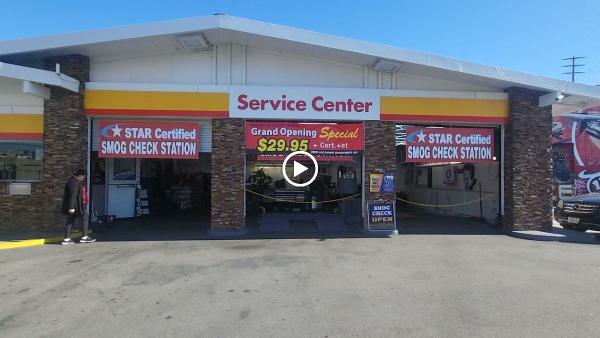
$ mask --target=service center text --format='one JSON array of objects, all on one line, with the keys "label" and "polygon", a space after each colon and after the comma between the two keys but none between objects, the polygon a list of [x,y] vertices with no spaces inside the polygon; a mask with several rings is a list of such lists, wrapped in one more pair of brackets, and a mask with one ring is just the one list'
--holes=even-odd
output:
[{"label": "service center text", "polygon": [[315,111],[320,112],[369,112],[373,105],[372,101],[360,101],[349,98],[345,100],[339,100],[335,101],[327,100],[322,96],[315,96],[309,103],[304,100],[289,99],[287,95],[283,95],[278,99],[249,99],[248,94],[242,94],[237,97],[238,104],[237,108],[240,110],[252,110],[257,111],[261,110],[286,111],[305,111],[309,108]]}]

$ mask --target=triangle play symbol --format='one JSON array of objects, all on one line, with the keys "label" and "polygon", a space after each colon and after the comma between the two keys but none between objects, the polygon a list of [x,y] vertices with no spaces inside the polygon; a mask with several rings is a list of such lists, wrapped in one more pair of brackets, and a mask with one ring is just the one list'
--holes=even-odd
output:
[{"label": "triangle play symbol", "polygon": [[309,169],[305,166],[301,164],[296,161],[294,161],[294,163],[293,168],[294,166],[293,172],[293,176],[295,177],[301,174],[307,170]]}]

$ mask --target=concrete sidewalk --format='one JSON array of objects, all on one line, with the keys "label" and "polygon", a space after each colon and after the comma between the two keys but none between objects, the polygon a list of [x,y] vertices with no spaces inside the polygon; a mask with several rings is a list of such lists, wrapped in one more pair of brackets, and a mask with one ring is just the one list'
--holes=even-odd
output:
[{"label": "concrete sidewalk", "polygon": [[553,241],[570,243],[591,244],[600,244],[600,232],[588,230],[589,231],[584,232],[566,229],[562,228],[556,221],[553,225],[553,232],[533,231],[512,231],[509,235],[519,238],[538,241]]},{"label": "concrete sidewalk", "polygon": [[600,330],[600,296],[591,288],[582,287],[582,281],[600,280],[596,248],[591,245],[567,245],[556,242],[526,241],[500,234],[440,235],[425,233],[401,235],[393,239],[358,238],[262,240],[96,242],[92,245],[49,245],[22,250],[0,250],[0,337],[7,337],[272,337],[544,337],[594,337]]}]

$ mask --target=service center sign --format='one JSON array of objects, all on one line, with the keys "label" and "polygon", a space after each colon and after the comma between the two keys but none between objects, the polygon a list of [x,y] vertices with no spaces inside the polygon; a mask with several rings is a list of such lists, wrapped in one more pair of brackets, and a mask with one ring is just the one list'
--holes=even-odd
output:
[{"label": "service center sign", "polygon": [[337,89],[298,87],[251,87],[231,86],[230,91],[230,118],[260,118],[271,119],[275,118],[304,119],[351,120],[379,120],[380,116],[379,101],[379,92],[375,90]]},{"label": "service center sign", "polygon": [[133,121],[99,121],[99,158],[159,158],[182,159],[199,159],[199,129],[197,123],[189,122],[155,122]]},{"label": "service center sign", "polygon": [[429,163],[448,162],[484,162],[493,161],[494,139],[493,129],[487,128],[432,128],[407,126],[406,131],[406,162],[425,162]]},{"label": "service center sign", "polygon": [[296,151],[305,151],[314,155],[347,156],[355,155],[364,149],[364,123],[305,123],[283,122],[258,122],[247,121],[246,126],[246,148],[248,153],[265,155],[272,154],[284,154]]}]

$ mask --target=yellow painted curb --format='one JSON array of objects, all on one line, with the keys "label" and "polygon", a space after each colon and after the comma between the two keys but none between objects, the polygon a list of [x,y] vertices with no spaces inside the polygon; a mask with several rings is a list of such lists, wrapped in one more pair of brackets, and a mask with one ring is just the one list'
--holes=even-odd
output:
[{"label": "yellow painted curb", "polygon": [[45,243],[45,239],[32,239],[30,240],[25,240],[10,242],[4,242],[0,243],[0,250],[7,249],[19,248],[24,247],[28,247],[44,245]]},{"label": "yellow painted curb", "polygon": [[[0,242],[0,250],[9,249],[28,247],[40,246],[46,244],[54,244],[62,242],[63,238],[61,237],[52,237],[48,238],[34,239],[18,240],[14,241]],[[71,237],[80,237],[82,232],[77,231],[71,233]]]}]

